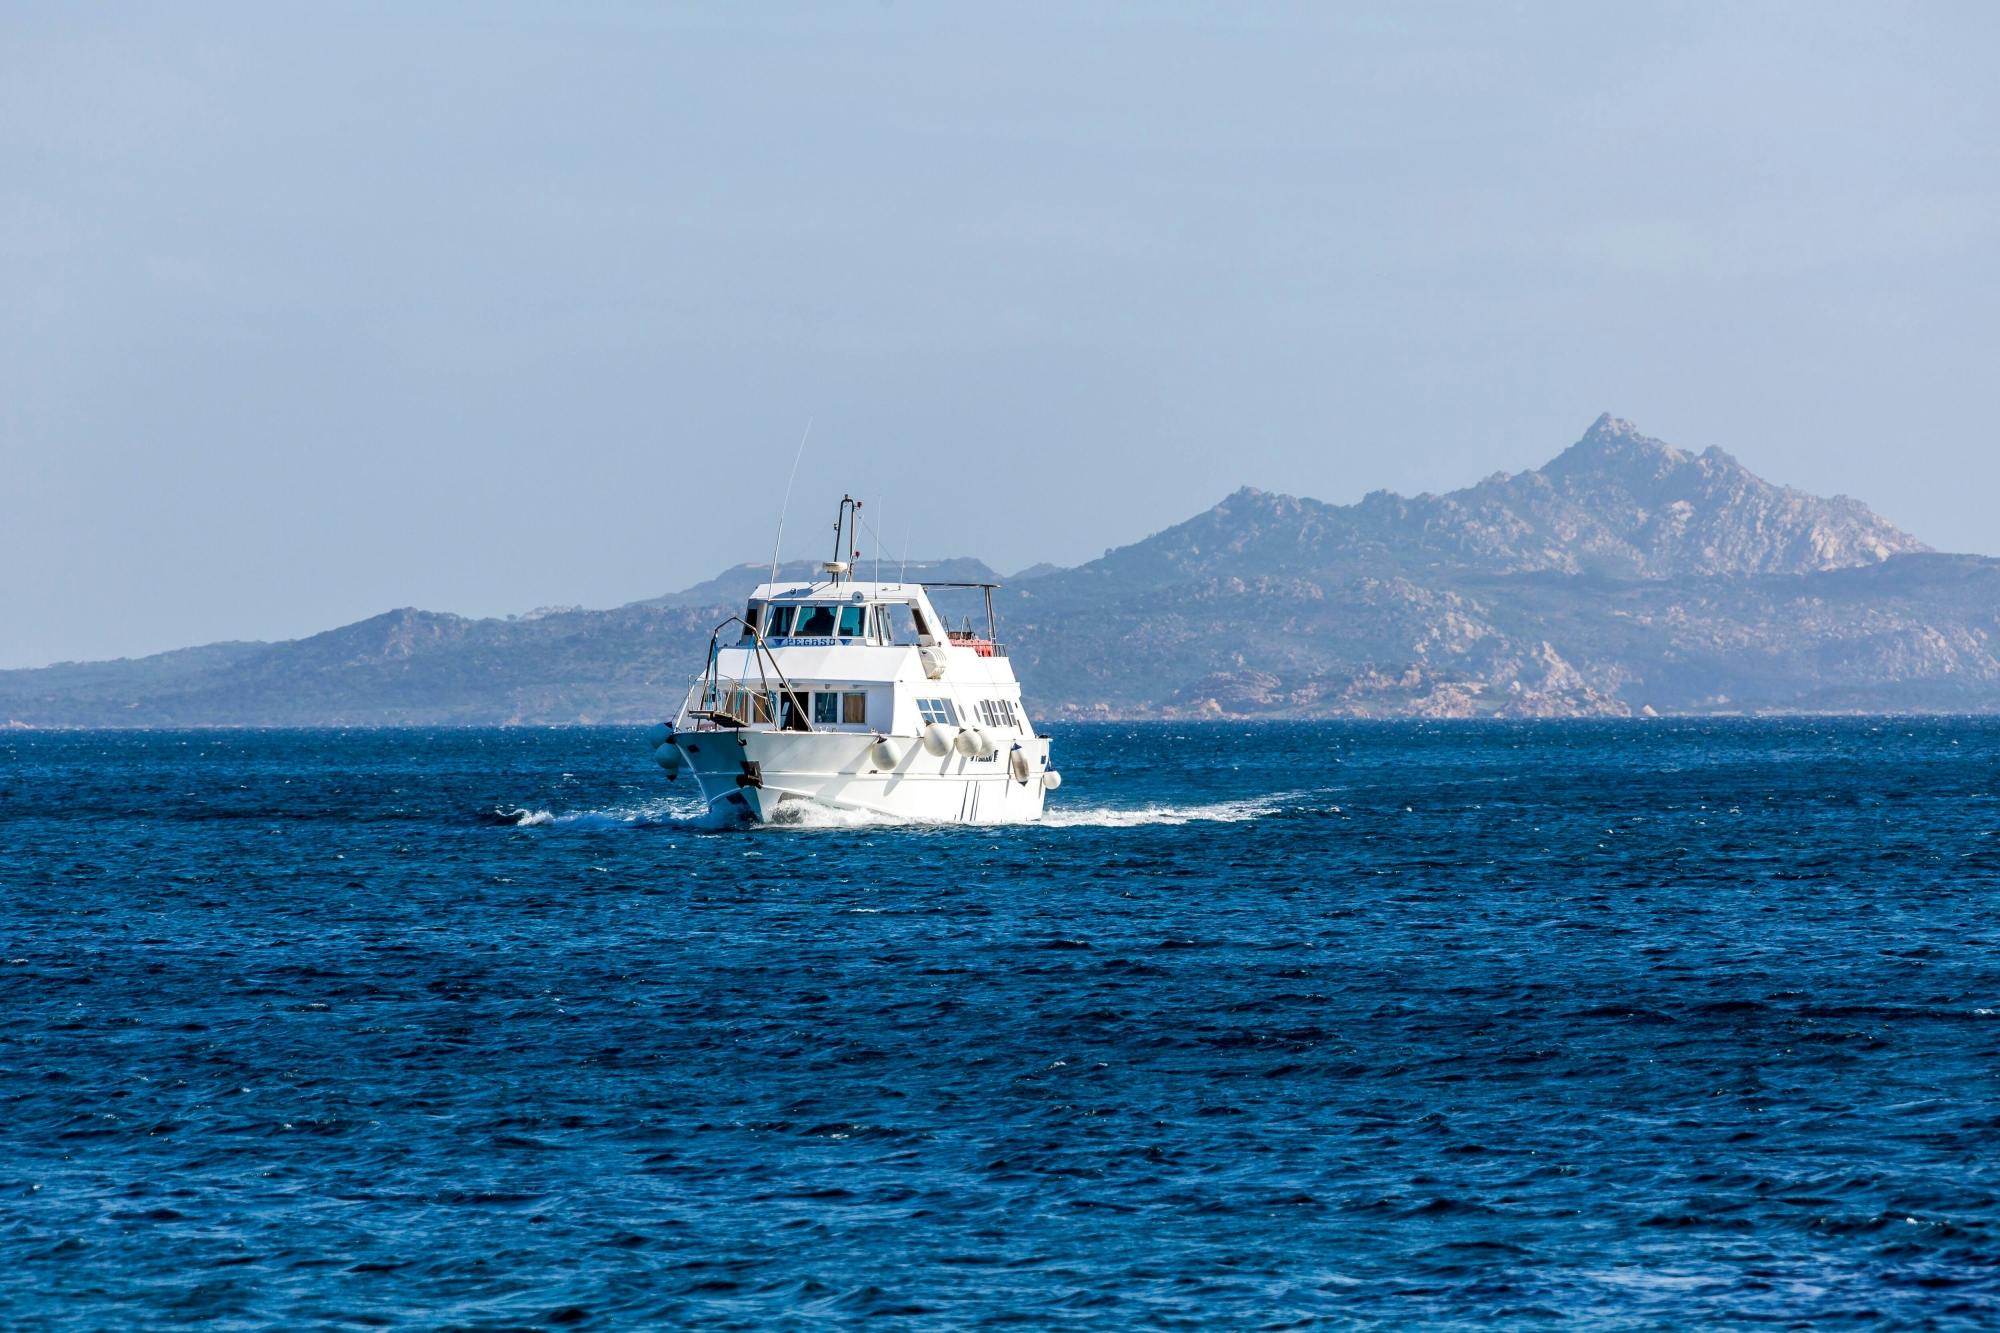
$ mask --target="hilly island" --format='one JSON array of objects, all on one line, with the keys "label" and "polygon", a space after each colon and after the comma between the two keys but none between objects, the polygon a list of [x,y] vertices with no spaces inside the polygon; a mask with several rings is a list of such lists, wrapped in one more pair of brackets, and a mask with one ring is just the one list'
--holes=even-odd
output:
[{"label": "hilly island", "polygon": [[[1005,580],[996,598],[1001,631],[1037,715],[1073,718],[1514,717],[2000,711],[2000,559],[1935,552],[1852,498],[1822,498],[1766,482],[1721,450],[1683,451],[1606,414],[1548,464],[1442,495],[1371,494],[1351,506],[1243,489],[1183,523],[1071,569],[1038,568]],[[684,591],[608,610],[559,609],[494,620],[404,608],[293,642],[213,644],[144,658],[0,672],[0,724],[30,727],[525,725],[654,721],[674,711],[717,623],[735,611],[769,566],[745,563]],[[998,579],[976,558],[911,563],[910,579]],[[780,574],[803,579],[814,568],[801,561]]]}]

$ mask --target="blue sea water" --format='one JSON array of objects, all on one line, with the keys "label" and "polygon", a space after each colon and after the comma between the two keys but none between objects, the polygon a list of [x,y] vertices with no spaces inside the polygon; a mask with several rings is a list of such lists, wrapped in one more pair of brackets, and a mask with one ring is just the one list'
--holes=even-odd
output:
[{"label": "blue sea water", "polygon": [[891,1326],[1808,1325],[1994,1327],[2000,1310],[2000,725],[1889,720],[1614,724],[1071,726],[1057,734],[1061,787],[1046,827],[960,830],[844,825],[711,831],[626,730],[27,734],[0,737],[0,1324],[11,1328],[796,1326],[864,1319]]}]

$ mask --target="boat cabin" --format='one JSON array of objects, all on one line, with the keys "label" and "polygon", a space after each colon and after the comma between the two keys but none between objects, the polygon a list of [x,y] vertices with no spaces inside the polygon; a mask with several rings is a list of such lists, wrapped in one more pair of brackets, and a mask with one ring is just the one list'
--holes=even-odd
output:
[{"label": "boat cabin", "polygon": [[[1004,648],[996,643],[991,608],[991,584],[809,584],[760,587],[749,601],[740,621],[739,644],[748,645],[761,639],[771,647],[894,646],[899,645],[933,646],[947,644],[972,648],[980,657],[1004,656]],[[977,587],[986,590],[989,624],[984,636],[969,627],[950,631],[924,591],[931,587]]]},{"label": "boat cabin", "polygon": [[774,646],[781,643],[799,646],[832,646],[840,644],[886,645],[921,642],[921,636],[931,633],[925,613],[913,603],[835,601],[816,597],[809,590],[751,599],[743,615],[741,642],[748,642],[760,635]]},{"label": "boat cabin", "polygon": [[990,615],[991,586],[824,582],[759,586],[740,615],[719,628],[711,644],[708,669],[692,685],[685,716],[697,726],[912,734],[935,722],[953,729],[978,726],[998,734],[1033,734],[1021,709],[1019,689],[991,619],[982,634],[968,627],[952,631],[928,597],[928,586],[974,587],[985,593]]},{"label": "boat cabin", "polygon": [[[930,725],[1032,735],[1020,708],[1019,687],[998,637],[992,597],[996,584],[978,583],[856,581],[850,562],[838,560],[823,563],[824,580],[763,584],[753,591],[742,614],[724,622],[712,636],[706,670],[692,682],[682,718],[704,728],[871,732],[884,735],[914,735]],[[983,634],[966,625],[953,631],[930,599],[934,588],[982,593],[987,622]],[[845,498],[836,539],[858,505]]]}]

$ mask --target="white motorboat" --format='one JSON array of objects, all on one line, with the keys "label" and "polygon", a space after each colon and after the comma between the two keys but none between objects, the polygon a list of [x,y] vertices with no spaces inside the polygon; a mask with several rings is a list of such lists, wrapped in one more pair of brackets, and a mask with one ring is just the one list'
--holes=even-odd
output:
[{"label": "white motorboat", "polygon": [[[843,496],[836,526],[835,559],[822,565],[823,579],[808,583],[767,583],[755,588],[743,613],[721,623],[711,637],[706,668],[695,678],[674,720],[650,729],[655,758],[671,779],[688,771],[717,815],[765,823],[799,803],[920,823],[999,824],[1034,821],[1062,777],[1050,764],[1050,740],[1032,729],[993,612],[994,584],[857,581],[846,535],[857,525],[860,502]],[[943,587],[984,593],[986,630],[949,629],[928,594]]]}]

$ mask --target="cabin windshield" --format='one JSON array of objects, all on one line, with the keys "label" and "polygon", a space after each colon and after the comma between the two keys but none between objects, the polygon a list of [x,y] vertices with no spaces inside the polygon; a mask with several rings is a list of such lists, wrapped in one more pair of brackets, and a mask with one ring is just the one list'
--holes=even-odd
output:
[{"label": "cabin windshield", "polygon": [[830,637],[834,634],[837,607],[823,605],[807,605],[798,607],[792,631],[796,637]]},{"label": "cabin windshield", "polygon": [[768,638],[830,638],[874,642],[890,642],[883,607],[875,604],[845,603],[841,604],[804,604],[795,606],[773,606],[765,609],[764,635]]}]

